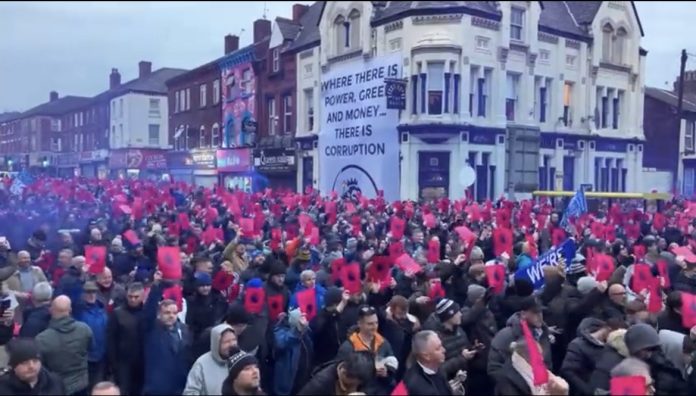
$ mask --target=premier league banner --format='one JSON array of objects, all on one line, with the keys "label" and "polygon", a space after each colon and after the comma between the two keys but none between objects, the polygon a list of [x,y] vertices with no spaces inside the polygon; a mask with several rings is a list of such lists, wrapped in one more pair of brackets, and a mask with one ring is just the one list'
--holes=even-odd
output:
[{"label": "premier league banner", "polygon": [[321,118],[319,139],[320,191],[325,194],[335,191],[341,196],[346,197],[355,196],[358,192],[369,198],[377,197],[379,190],[383,191],[385,199],[391,201],[399,198],[399,141],[396,129],[399,111],[395,109],[388,109],[385,79],[401,78],[400,55],[390,55],[364,61],[362,57],[353,61],[331,67],[330,71],[322,76],[321,89]]},{"label": "premier league banner", "polygon": [[515,276],[516,279],[523,278],[528,279],[534,286],[535,290],[541,288],[544,283],[544,275],[542,267],[548,265],[557,266],[563,264],[566,269],[569,266],[575,256],[576,248],[574,241],[572,239],[568,239],[559,246],[554,247],[538,257],[538,259],[529,267],[516,271]]}]

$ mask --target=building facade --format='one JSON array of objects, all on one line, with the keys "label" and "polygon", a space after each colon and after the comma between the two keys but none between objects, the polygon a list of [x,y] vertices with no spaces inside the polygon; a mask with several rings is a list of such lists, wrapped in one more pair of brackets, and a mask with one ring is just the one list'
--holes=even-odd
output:
[{"label": "building facade", "polygon": [[[326,73],[343,63],[395,55],[400,56],[406,101],[393,133],[399,134],[400,152],[398,163],[384,165],[400,172],[400,198],[405,199],[442,196],[463,197],[468,189],[477,199],[496,198],[507,192],[526,197],[532,190],[573,190],[585,184],[597,191],[643,191],[641,179],[643,148],[643,83],[646,52],[639,48],[643,32],[632,2],[599,2],[326,2],[311,7],[321,7],[317,33],[294,44],[298,63],[298,99],[309,93],[318,97],[317,87]],[[298,135],[301,139],[325,131],[307,130],[307,122],[298,121]],[[461,170],[470,165],[477,176],[471,186]],[[315,162],[322,155],[309,146],[304,154]],[[324,107],[312,96],[317,114],[320,118]],[[322,69],[305,77],[309,63]],[[298,112],[308,109],[308,100],[299,100]]]}]

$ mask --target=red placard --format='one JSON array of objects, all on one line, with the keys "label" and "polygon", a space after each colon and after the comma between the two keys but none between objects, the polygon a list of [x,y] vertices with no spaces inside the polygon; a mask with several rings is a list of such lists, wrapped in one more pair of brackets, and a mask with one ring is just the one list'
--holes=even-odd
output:
[{"label": "red placard", "polygon": [[391,394],[391,396],[409,396],[408,391],[404,382],[402,381],[401,380],[393,390]]},{"label": "red placard", "polygon": [[88,267],[88,272],[92,274],[99,274],[103,273],[106,265],[106,254],[107,254],[105,246],[98,246],[86,245],[85,248],[85,257],[86,263]]},{"label": "red placard", "polygon": [[400,242],[394,242],[389,245],[389,257],[393,260],[395,260],[405,253],[405,251],[402,243]]},{"label": "red placard", "polygon": [[284,307],[285,303],[284,298],[282,294],[275,294],[277,295],[268,296],[267,300],[268,304],[269,312],[269,317],[271,321],[276,321],[281,313],[284,311]]},{"label": "red placard", "polygon": [[422,271],[422,267],[411,257],[407,254],[403,254],[396,259],[395,263],[397,267],[406,273],[411,273],[415,274]]},{"label": "red placard", "polygon": [[392,216],[390,224],[390,230],[392,239],[400,239],[403,237],[405,229],[405,221],[402,219],[395,216]]},{"label": "red placard", "polygon": [[254,224],[253,219],[249,218],[243,218],[239,220],[239,224],[243,235],[246,237],[252,237],[255,235],[254,230]]},{"label": "red placard", "polygon": [[504,291],[505,281],[505,269],[504,265],[497,264],[495,265],[487,265],[484,267],[488,284],[491,288],[495,294],[500,294]]},{"label": "red placard", "polygon": [[320,228],[314,227],[311,229],[310,236],[310,244],[314,246],[318,246],[320,242],[320,238],[319,229]]},{"label": "red placard", "polygon": [[607,281],[610,279],[615,269],[615,265],[614,260],[611,256],[604,254],[594,254],[592,260],[593,258],[593,264],[592,268],[596,273],[596,279],[598,282]]},{"label": "red placard", "polygon": [[436,301],[440,298],[444,298],[446,295],[445,291],[443,287],[440,279],[434,279],[433,281],[432,279],[428,292],[428,296],[432,301]]},{"label": "red placard", "polygon": [[179,280],[182,276],[182,267],[179,247],[160,246],[157,251],[158,267],[164,279],[173,280]]},{"label": "red placard", "polygon": [[613,396],[627,396],[646,395],[647,388],[646,379],[644,376],[623,376],[621,377],[612,377],[610,380],[610,390],[609,394]]},{"label": "red placard", "polygon": [[346,265],[346,261],[344,258],[340,258],[332,261],[330,267],[331,265],[331,277],[332,281],[334,284],[339,280],[341,279],[341,275],[343,266]]},{"label": "red placard", "polygon": [[123,237],[132,245],[134,246],[140,244],[140,241],[135,232],[136,231],[130,230],[128,230],[123,233]]},{"label": "red placard", "polygon": [[533,384],[537,386],[545,384],[549,381],[549,375],[542,356],[537,345],[538,345],[531,332],[526,320],[521,320],[520,323],[521,323],[524,337],[527,344],[529,355],[529,362],[532,367],[533,380]]},{"label": "red placard", "polygon": [[430,213],[423,215],[424,221],[424,226],[429,229],[435,228],[436,224],[436,219],[434,215]]},{"label": "red placard", "polygon": [[245,292],[244,303],[244,308],[249,312],[253,314],[259,314],[263,309],[265,301],[265,292],[263,288],[259,287],[254,287],[252,288],[247,288]]},{"label": "red placard", "polygon": [[175,301],[179,312],[181,312],[183,308],[183,291],[182,286],[177,284],[169,287],[163,291],[163,299],[169,299]]},{"label": "red placard", "polygon": [[367,274],[369,281],[373,282],[377,282],[388,283],[390,280],[390,276],[391,264],[392,260],[386,256],[377,256],[372,258],[372,264],[368,267]]},{"label": "red placard", "polygon": [[308,321],[312,319],[316,316],[318,308],[316,305],[316,292],[315,288],[311,288],[300,291],[296,293],[296,299],[299,307],[302,313],[304,313]]},{"label": "red placard", "polygon": [[657,261],[656,265],[661,278],[664,279],[664,283],[663,287],[666,289],[669,289],[671,285],[670,279],[668,271],[668,264],[666,260],[662,259]]},{"label": "red placard", "polygon": [[649,297],[647,307],[649,313],[659,313],[662,309],[662,295],[660,289],[660,282],[658,278],[653,278],[650,283],[649,292]]},{"label": "red placard", "polygon": [[512,230],[505,228],[496,228],[493,232],[493,237],[494,253],[496,256],[500,256],[504,253],[506,253],[510,256],[512,255],[513,247],[513,239]]},{"label": "red placard", "polygon": [[553,229],[552,236],[552,243],[554,247],[557,247],[561,245],[567,238],[566,231],[559,227],[557,227]]},{"label": "red placard", "polygon": [[689,329],[696,326],[696,295],[684,292],[681,292],[682,304],[682,323],[685,328]]},{"label": "red placard", "polygon": [[440,259],[440,241],[434,238],[429,241],[428,247],[427,258],[427,259],[429,263],[438,263]]},{"label": "red placard", "polygon": [[633,266],[633,271],[631,283],[631,287],[634,292],[639,293],[650,288],[651,282],[653,281],[653,277],[650,266],[646,264],[642,263],[638,263]]},{"label": "red placard", "polygon": [[362,284],[361,280],[360,267],[358,263],[354,262],[343,266],[341,273],[341,281],[344,289],[348,290],[350,294],[355,294],[359,293],[362,289]]}]

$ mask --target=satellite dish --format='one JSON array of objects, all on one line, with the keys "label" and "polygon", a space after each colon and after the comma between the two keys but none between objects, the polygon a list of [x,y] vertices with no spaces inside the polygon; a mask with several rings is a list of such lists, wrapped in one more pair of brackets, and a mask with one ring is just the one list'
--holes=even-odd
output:
[{"label": "satellite dish", "polygon": [[466,188],[474,184],[476,178],[476,174],[473,168],[467,165],[460,170],[459,175],[459,180],[461,185]]}]

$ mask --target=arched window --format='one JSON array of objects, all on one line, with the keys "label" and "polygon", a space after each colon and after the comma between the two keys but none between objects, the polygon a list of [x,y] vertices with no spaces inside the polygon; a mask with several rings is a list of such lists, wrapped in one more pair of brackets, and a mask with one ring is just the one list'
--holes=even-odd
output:
[{"label": "arched window", "polygon": [[353,9],[350,13],[348,17],[351,26],[350,27],[346,34],[349,34],[350,40],[346,43],[346,47],[360,47],[360,13],[357,9]]},{"label": "arched window", "polygon": [[612,48],[613,34],[614,30],[610,23],[606,23],[602,29],[602,59],[605,61],[610,61],[612,58]]},{"label": "arched window", "polygon": [[200,128],[199,135],[199,143],[198,148],[203,148],[206,146],[205,141],[205,126],[202,125]]},{"label": "arched window", "polygon": [[346,27],[346,23],[348,23],[348,31],[349,29],[349,24],[343,16],[339,14],[336,18],[334,22],[334,29],[336,37],[336,49],[338,53],[345,47],[345,43],[347,39],[346,32],[347,31]]},{"label": "arched window", "polygon": [[628,34],[626,30],[622,27],[617,30],[616,36],[614,38],[613,50],[613,54],[614,58],[613,59],[614,63],[619,64],[623,64],[626,42]]},{"label": "arched window", "polygon": [[212,127],[211,132],[211,148],[218,148],[220,144],[219,135],[219,126],[216,122]]}]

